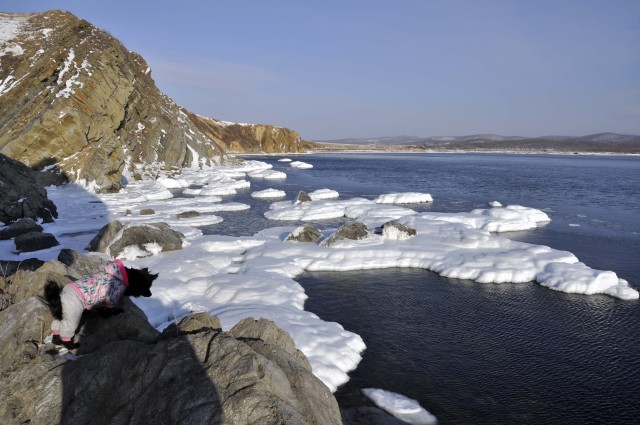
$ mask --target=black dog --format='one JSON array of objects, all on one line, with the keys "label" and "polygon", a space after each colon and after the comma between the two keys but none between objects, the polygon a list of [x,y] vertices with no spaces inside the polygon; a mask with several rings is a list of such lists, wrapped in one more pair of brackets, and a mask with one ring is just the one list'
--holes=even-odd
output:
[{"label": "black dog", "polygon": [[51,326],[53,333],[53,342],[58,345],[63,345],[69,349],[77,348],[79,344],[74,344],[73,338],[80,322],[83,311],[106,306],[107,311],[118,312],[113,309],[119,302],[122,296],[147,297],[152,296],[150,287],[159,274],[151,274],[147,268],[139,269],[125,267],[119,259],[107,263],[103,271],[82,278],[67,285],[62,289],[56,282],[50,281],[45,285],[45,298],[55,319]]}]

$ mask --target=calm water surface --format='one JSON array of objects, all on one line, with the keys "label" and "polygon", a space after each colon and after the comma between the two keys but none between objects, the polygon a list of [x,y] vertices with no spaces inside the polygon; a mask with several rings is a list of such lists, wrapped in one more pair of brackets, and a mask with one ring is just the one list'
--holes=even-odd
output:
[{"label": "calm water surface", "polygon": [[[350,374],[352,379],[335,394],[343,406],[366,404],[359,389],[369,387],[382,388],[412,397],[437,416],[441,424],[587,423],[640,424],[640,302],[616,300],[610,297],[562,294],[533,284],[480,284],[469,281],[443,278],[429,271],[409,269],[383,270],[333,273],[308,273],[298,278],[309,296],[305,308],[362,336],[368,347],[358,368]],[[270,203],[250,198],[249,193],[269,187],[285,190],[290,200],[301,190],[328,188],[339,191],[342,199],[357,196],[372,198],[382,193],[409,191],[432,193],[433,204],[408,206],[419,211],[457,212],[486,207],[488,202],[498,200],[505,205],[513,203],[546,210],[553,222],[537,230],[504,234],[514,239],[571,251],[592,268],[612,270],[640,289],[640,157],[462,154],[324,154],[299,157],[315,166],[309,170],[297,170],[277,161],[278,157],[249,157],[271,163],[288,174],[286,181],[252,181],[252,186],[229,200],[249,203],[253,207],[245,213],[220,214],[226,221],[206,230],[210,233],[250,235],[264,228],[288,223],[268,221],[262,215]],[[343,220],[316,222],[322,228],[337,227]]]}]

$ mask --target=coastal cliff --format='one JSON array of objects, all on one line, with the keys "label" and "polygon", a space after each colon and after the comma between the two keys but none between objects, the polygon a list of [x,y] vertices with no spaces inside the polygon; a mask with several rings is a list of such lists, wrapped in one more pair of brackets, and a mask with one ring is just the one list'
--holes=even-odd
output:
[{"label": "coastal cliff", "polygon": [[98,192],[108,192],[120,190],[122,174],[133,170],[136,164],[156,163],[179,167],[208,167],[224,162],[226,150],[238,152],[298,152],[305,149],[305,144],[297,133],[291,130],[267,125],[238,125],[196,116],[174,102],[157,88],[148,65],[140,55],[128,50],[114,37],[68,12],[50,11],[39,14],[0,14],[0,112],[0,152],[37,170],[53,170]]}]

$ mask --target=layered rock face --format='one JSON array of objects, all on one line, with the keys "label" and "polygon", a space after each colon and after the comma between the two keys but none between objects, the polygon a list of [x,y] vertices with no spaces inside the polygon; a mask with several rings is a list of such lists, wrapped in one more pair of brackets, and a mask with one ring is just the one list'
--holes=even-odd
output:
[{"label": "layered rock face", "polygon": [[121,173],[133,163],[161,162],[181,167],[213,164],[220,160],[223,150],[200,132],[181,108],[157,89],[145,61],[138,55],[128,50],[110,35],[66,12],[53,11],[34,15],[0,15],[4,28],[10,28],[0,40],[0,130],[0,149],[2,153],[37,169],[56,167],[73,180],[83,180],[98,191],[119,190]]},{"label": "layered rock face", "polygon": [[225,150],[236,152],[299,152],[312,146],[292,130],[268,125],[235,124],[195,115],[182,108],[158,90],[151,76],[150,68],[141,56],[128,50],[112,36],[67,12],[52,11],[39,14],[20,15],[0,13],[0,107],[0,152],[35,169],[55,169],[71,180],[81,181],[97,191],[113,191],[121,188],[121,174],[136,164],[158,162],[177,167],[197,167],[213,165],[223,160]]},{"label": "layered rock face", "polygon": [[231,153],[276,153],[287,152],[294,153],[305,152],[317,148],[317,144],[303,140],[297,132],[286,128],[271,125],[236,123],[227,122],[192,114],[187,114],[193,123],[208,137],[224,145],[226,150]]}]

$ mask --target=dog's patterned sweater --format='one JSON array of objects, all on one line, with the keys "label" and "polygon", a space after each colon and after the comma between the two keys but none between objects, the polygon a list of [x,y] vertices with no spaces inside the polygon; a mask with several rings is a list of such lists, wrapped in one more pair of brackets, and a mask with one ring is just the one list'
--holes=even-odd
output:
[{"label": "dog's patterned sweater", "polygon": [[124,266],[120,260],[116,259],[115,261],[110,261],[106,264],[103,272],[99,272],[92,275],[86,276],[70,284],[83,301],[85,309],[90,310],[93,308],[102,306],[113,307],[119,302],[128,284],[128,277]]}]

